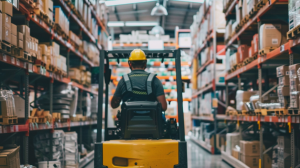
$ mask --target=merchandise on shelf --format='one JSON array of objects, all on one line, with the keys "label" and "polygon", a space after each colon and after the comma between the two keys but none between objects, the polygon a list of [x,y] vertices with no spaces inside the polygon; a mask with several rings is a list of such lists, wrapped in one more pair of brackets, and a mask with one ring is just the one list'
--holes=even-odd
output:
[{"label": "merchandise on shelf", "polygon": [[60,6],[54,6],[54,20],[55,26],[58,26],[53,28],[60,33],[62,31],[67,35],[69,35],[70,22],[68,18],[65,14]]},{"label": "merchandise on shelf", "polygon": [[[83,96],[81,102],[80,101],[79,98],[77,104],[78,104],[77,109],[77,114],[82,114],[83,116],[90,117],[91,115],[91,97],[89,93],[87,93],[87,94]],[[80,109],[80,103],[82,104],[82,109]]]},{"label": "merchandise on shelf", "polygon": [[77,133],[75,132],[65,132],[64,136],[65,148],[65,164],[66,168],[77,167],[78,167],[79,158],[78,147],[77,138],[78,140]]},{"label": "merchandise on shelf", "polygon": [[15,102],[12,90],[2,90],[1,88],[0,92],[0,96],[1,110],[1,115],[3,118],[8,117],[12,117],[16,116]]},{"label": "merchandise on shelf", "polygon": [[[64,156],[65,152],[64,139],[64,131],[60,130],[54,130],[53,134],[47,133],[43,133],[37,134],[34,138],[34,153],[36,158],[39,163],[39,165],[41,164],[45,164],[46,163],[42,161],[50,161],[50,160],[54,161],[58,161],[62,167],[64,164]],[[51,144],[51,138],[52,140],[52,147]],[[52,153],[52,155],[49,154]],[[52,136],[53,138],[50,137]]]},{"label": "merchandise on shelf", "polygon": [[283,24],[263,24],[260,26],[259,35],[260,35],[259,40],[260,47],[258,47],[262,50],[263,49],[273,49],[277,48],[281,45],[286,43],[287,41],[287,39],[286,34],[288,30],[288,26]]},{"label": "merchandise on shelf", "polygon": [[255,95],[259,93],[256,91],[248,91],[238,90],[236,94],[236,110],[240,111],[245,110],[247,110],[245,104],[246,103],[250,101],[250,97],[253,95]]},{"label": "merchandise on shelf", "polygon": [[226,146],[225,150],[227,154],[228,153],[230,156],[232,153],[232,149],[235,148],[236,145],[239,145],[240,139],[241,138],[239,133],[227,133],[226,136]]},{"label": "merchandise on shelf", "polygon": [[30,31],[30,27],[29,27],[26,25],[18,25],[17,27],[17,31],[23,34],[23,36],[22,38],[20,33],[18,38],[19,40],[24,39],[22,40],[23,42],[23,47],[19,47],[22,48],[23,48],[24,51],[28,53],[30,52],[30,44],[31,40]]},{"label": "merchandise on shelf", "polygon": [[290,138],[289,138],[286,136],[278,136],[277,141],[277,151],[278,159],[277,164],[278,168],[292,167],[291,166],[291,143]]},{"label": "merchandise on shelf", "polygon": [[77,68],[70,68],[69,71],[69,76],[72,80],[78,82],[76,83],[82,84],[86,86],[90,86],[91,84],[91,73],[90,71],[86,71],[86,70],[85,66],[81,66]]},{"label": "merchandise on shelf", "polygon": [[81,39],[74,33],[70,30],[69,33],[69,37],[71,41],[71,42],[75,43],[75,45],[78,49],[80,45],[81,46],[82,46],[82,42],[83,43]]}]

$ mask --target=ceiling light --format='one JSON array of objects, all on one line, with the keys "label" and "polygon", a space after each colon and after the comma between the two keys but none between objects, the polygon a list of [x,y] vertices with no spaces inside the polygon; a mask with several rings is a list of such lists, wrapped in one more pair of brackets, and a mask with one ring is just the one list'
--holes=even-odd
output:
[{"label": "ceiling light", "polygon": [[164,30],[161,26],[157,25],[158,26],[153,27],[151,31],[150,30],[150,34],[155,35],[164,35],[165,34]]},{"label": "ceiling light", "polygon": [[137,3],[151,2],[158,1],[156,0],[108,0],[110,1],[105,1],[106,6],[112,6],[123,5]]},{"label": "ceiling light", "polygon": [[196,3],[204,3],[204,0],[171,0],[174,1],[179,1],[183,2]]},{"label": "ceiling light", "polygon": [[122,21],[109,21],[107,25],[109,26],[107,27],[124,27],[124,22]]},{"label": "ceiling light", "polygon": [[125,26],[132,27],[149,26],[154,26],[158,25],[158,22],[144,21],[127,21],[126,23],[125,21]]},{"label": "ceiling light", "polygon": [[161,16],[168,15],[168,13],[166,9],[166,8],[158,3],[156,3],[156,6],[152,9],[151,14],[153,16]]}]

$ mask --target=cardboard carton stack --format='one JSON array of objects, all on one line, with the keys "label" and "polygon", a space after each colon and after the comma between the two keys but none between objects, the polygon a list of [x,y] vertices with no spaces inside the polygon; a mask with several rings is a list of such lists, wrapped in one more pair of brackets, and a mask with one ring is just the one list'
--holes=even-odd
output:
[{"label": "cardboard carton stack", "polygon": [[292,109],[299,109],[299,81],[297,73],[297,71],[300,67],[300,64],[294,64],[289,66],[289,72],[290,94],[290,106],[288,106]]},{"label": "cardboard carton stack", "polygon": [[[30,53],[31,39],[30,32],[30,28],[26,25],[18,25],[17,28],[18,34],[18,38],[19,48],[22,48],[21,52],[20,57],[22,57],[22,54],[26,53],[28,54]],[[20,45],[23,44],[23,46]],[[22,53],[23,50],[24,52]]]},{"label": "cardboard carton stack", "polygon": [[91,72],[87,71],[86,72],[86,67],[84,66],[79,66],[81,67],[74,68],[70,68],[69,71],[69,76],[72,80],[78,82],[76,83],[82,84],[88,86],[92,85],[91,84]]},{"label": "cardboard carton stack", "polygon": [[1,3],[2,17],[1,15],[2,23],[2,31],[1,40],[6,43],[6,45],[10,46],[11,42],[11,33],[12,35],[11,28],[11,18],[13,15],[13,8],[12,4],[6,1],[2,1]]},{"label": "cardboard carton stack", "polygon": [[44,5],[44,11],[45,13],[48,17],[51,22],[53,22],[53,11],[54,13],[53,6],[53,0],[42,0],[42,1]]},{"label": "cardboard carton stack", "polygon": [[239,63],[243,63],[244,60],[249,57],[249,46],[245,45],[241,45],[238,47],[238,51],[236,55],[237,59],[236,57],[236,61],[239,65]]},{"label": "cardboard carton stack", "polygon": [[79,154],[78,151],[77,134],[76,132],[66,132],[65,135],[65,164],[66,168],[72,167],[78,167]]},{"label": "cardboard carton stack", "polygon": [[289,30],[293,30],[292,29],[300,24],[300,20],[296,18],[300,16],[296,15],[300,13],[299,12],[300,9],[296,7],[299,5],[299,1],[297,0],[289,0],[288,3],[288,7],[289,23]]},{"label": "cardboard carton stack", "polygon": [[289,107],[290,101],[290,97],[289,99],[290,93],[290,87],[289,70],[289,66],[283,65],[281,66],[276,68],[277,75],[278,79],[278,85],[279,85],[277,89],[278,97],[280,105],[281,108],[285,108],[285,109]]},{"label": "cardboard carton stack", "polygon": [[39,42],[38,39],[34,38],[35,37],[30,37],[30,47],[29,51],[30,49],[30,54],[29,54],[32,58],[32,60],[36,60],[37,59],[38,51],[38,46]]},{"label": "cardboard carton stack", "polygon": [[82,46],[82,41],[76,34],[71,31],[69,31],[69,37],[71,41],[75,44],[77,50],[79,47],[80,46]]},{"label": "cardboard carton stack", "polygon": [[61,29],[58,31],[61,31],[68,36],[69,35],[69,31],[70,23],[68,18],[63,11],[60,6],[54,6],[54,21],[56,25],[56,26],[60,27],[56,29]]},{"label": "cardboard carton stack", "polygon": [[20,158],[19,151],[20,147],[18,145],[18,147],[10,149],[8,149],[0,150],[0,167],[3,168],[19,168],[20,166]]},{"label": "cardboard carton stack", "polygon": [[278,168],[282,168],[291,167],[291,146],[290,142],[291,142],[289,138],[285,136],[278,136],[277,140],[278,146],[278,158],[277,162],[278,164]]},{"label": "cardboard carton stack", "polygon": [[247,110],[245,106],[245,103],[250,101],[250,97],[257,94],[257,91],[246,91],[238,90],[236,94],[236,110],[240,111],[245,110]]},{"label": "cardboard carton stack", "polygon": [[241,140],[240,143],[240,151],[241,155],[240,156],[240,160],[248,166],[252,168],[254,168],[259,167],[260,151],[260,145],[259,141],[245,141]]}]

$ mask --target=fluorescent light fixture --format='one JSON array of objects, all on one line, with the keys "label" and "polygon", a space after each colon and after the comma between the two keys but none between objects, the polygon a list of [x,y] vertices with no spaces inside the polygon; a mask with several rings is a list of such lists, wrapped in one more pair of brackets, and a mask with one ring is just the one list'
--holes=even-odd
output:
[{"label": "fluorescent light fixture", "polygon": [[137,3],[151,2],[158,1],[156,0],[108,0],[110,1],[105,1],[106,6],[112,6],[123,5]]},{"label": "fluorescent light fixture", "polygon": [[157,26],[158,24],[158,22],[155,22],[151,21],[153,22],[149,21],[127,21],[126,23],[125,21],[125,26],[129,27],[133,27],[148,26]]},{"label": "fluorescent light fixture", "polygon": [[124,22],[122,21],[109,21],[108,23],[108,27],[124,27]]},{"label": "fluorescent light fixture", "polygon": [[164,16],[168,15],[168,13],[165,7],[161,5],[158,3],[155,4],[157,5],[153,8],[151,12],[151,16]]},{"label": "fluorescent light fixture", "polygon": [[196,3],[204,3],[204,0],[170,0],[173,1],[178,1],[183,2]]}]

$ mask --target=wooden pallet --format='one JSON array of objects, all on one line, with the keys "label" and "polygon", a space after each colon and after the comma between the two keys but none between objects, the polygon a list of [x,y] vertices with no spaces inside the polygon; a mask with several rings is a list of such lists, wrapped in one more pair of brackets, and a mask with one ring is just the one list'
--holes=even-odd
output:
[{"label": "wooden pallet", "polygon": [[250,112],[246,110],[241,110],[243,111],[237,111],[238,115],[249,116],[251,113]]},{"label": "wooden pallet", "polygon": [[298,109],[293,109],[289,108],[288,111],[288,115],[300,115],[300,110]]},{"label": "wooden pallet", "polygon": [[288,110],[288,109],[281,108],[279,109],[269,109],[268,111],[273,113],[278,116],[279,115],[289,115]]},{"label": "wooden pallet", "polygon": [[30,54],[26,52],[25,52],[22,50],[20,50],[20,54],[18,56],[14,56],[17,58],[28,62],[32,62],[32,58]]},{"label": "wooden pallet", "polygon": [[267,109],[257,109],[259,110],[255,111],[256,115],[263,115],[261,116],[273,115],[274,113],[274,111],[270,111]]},{"label": "wooden pallet", "polygon": [[255,6],[250,10],[249,14],[249,18],[252,18],[254,15],[255,17],[255,15],[258,11],[258,10],[257,6]]},{"label": "wooden pallet", "polygon": [[53,72],[54,70],[54,66],[50,64],[46,64],[46,66],[45,66],[47,71],[49,71]]},{"label": "wooden pallet", "polygon": [[53,28],[56,33],[61,36],[62,36],[63,39],[68,41],[69,38],[67,34],[64,32],[59,24],[55,23]]},{"label": "wooden pallet", "polygon": [[2,52],[6,53],[7,54],[11,54],[11,44],[4,41],[2,41],[1,44],[1,48]]},{"label": "wooden pallet", "polygon": [[86,121],[87,118],[85,118],[87,117],[80,114],[76,114],[76,115],[74,118],[73,116],[69,119],[72,119],[70,120],[75,122],[82,121]]},{"label": "wooden pallet", "polygon": [[242,65],[245,66],[252,62],[254,59],[253,57],[249,57],[247,58],[243,61]]},{"label": "wooden pallet", "polygon": [[16,116],[6,116],[4,117],[0,116],[0,124],[3,125],[13,125],[18,124],[18,117]]},{"label": "wooden pallet", "polygon": [[275,49],[276,48],[267,48],[259,50],[259,54],[260,56],[264,56]]},{"label": "wooden pallet", "polygon": [[29,123],[38,123],[38,117],[29,117]]},{"label": "wooden pallet", "polygon": [[253,60],[256,60],[258,55],[258,52],[254,53],[252,56]]},{"label": "wooden pallet", "polygon": [[293,39],[299,36],[300,34],[300,25],[299,25],[295,27],[294,28],[287,32],[287,38],[289,39]]},{"label": "wooden pallet", "polygon": [[36,58],[33,62],[35,65],[40,66],[41,66],[45,67],[46,65],[46,63],[41,60],[37,59]]},{"label": "wooden pallet", "polygon": [[269,0],[260,0],[256,5],[257,10],[261,9],[268,1]]}]

